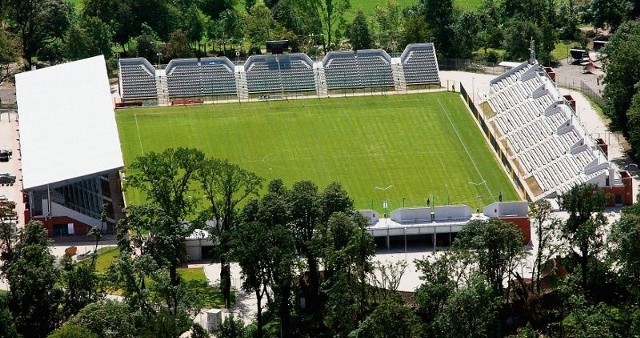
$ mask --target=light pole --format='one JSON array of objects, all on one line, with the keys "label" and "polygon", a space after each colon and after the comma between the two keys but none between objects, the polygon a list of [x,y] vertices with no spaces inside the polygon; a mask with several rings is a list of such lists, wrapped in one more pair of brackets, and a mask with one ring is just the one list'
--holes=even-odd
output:
[{"label": "light pole", "polygon": [[377,186],[373,187],[378,190],[382,190],[384,195],[383,206],[385,213],[384,217],[387,218],[388,206],[388,202],[386,196],[386,191],[394,186],[392,185],[390,185],[385,188],[382,188]]},{"label": "light pole", "polygon": [[157,53],[158,61],[158,69],[162,68],[160,66],[162,54],[163,53],[159,52]]}]

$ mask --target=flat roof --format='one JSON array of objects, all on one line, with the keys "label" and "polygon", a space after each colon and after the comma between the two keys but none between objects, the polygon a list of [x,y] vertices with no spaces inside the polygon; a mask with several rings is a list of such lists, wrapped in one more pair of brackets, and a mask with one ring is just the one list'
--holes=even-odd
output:
[{"label": "flat roof", "polygon": [[28,190],[76,178],[95,174],[123,167],[123,162],[110,87],[107,75],[104,57],[101,55],[90,58],[28,72],[24,72],[16,75],[16,94],[18,106],[19,125],[23,181],[23,189]]}]

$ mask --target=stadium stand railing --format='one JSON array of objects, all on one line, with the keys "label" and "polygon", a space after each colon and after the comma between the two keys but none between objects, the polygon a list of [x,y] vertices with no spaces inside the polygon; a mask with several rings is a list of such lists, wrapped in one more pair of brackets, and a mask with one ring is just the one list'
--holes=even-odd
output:
[{"label": "stadium stand railing", "polygon": [[119,73],[121,96],[124,101],[129,100],[157,99],[156,77],[156,70],[145,58],[123,58],[119,60]]}]

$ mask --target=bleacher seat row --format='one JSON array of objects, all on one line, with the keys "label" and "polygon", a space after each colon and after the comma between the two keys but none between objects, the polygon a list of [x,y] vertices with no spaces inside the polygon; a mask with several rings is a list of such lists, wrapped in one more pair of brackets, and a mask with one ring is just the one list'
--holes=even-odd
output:
[{"label": "bleacher seat row", "polygon": [[576,122],[575,113],[558,91],[553,82],[538,63],[525,62],[491,81],[487,104],[496,113],[489,120],[499,131],[511,152],[510,158],[521,165],[521,175],[525,180],[530,177],[534,177],[541,191],[535,198],[550,197],[566,192],[575,184],[587,182],[600,183],[609,173],[609,164],[605,156],[586,132]]},{"label": "bleacher seat row", "polygon": [[[226,57],[178,59],[171,60],[163,71],[158,71],[144,58],[119,59],[119,70],[122,100],[156,99],[158,95],[158,85],[156,81],[158,77],[165,76],[169,98],[204,97],[220,95],[238,95],[238,73],[245,72],[247,90],[250,94],[267,93],[316,91],[318,85],[317,75],[314,69],[323,68],[327,88],[331,90],[394,87],[394,74],[392,68],[392,58],[383,50],[368,50],[329,52],[322,61],[314,63],[305,53],[298,53],[275,55],[254,55],[248,58],[243,66],[236,66]],[[439,72],[433,43],[409,44],[398,60],[402,65],[407,85],[440,85]]]}]

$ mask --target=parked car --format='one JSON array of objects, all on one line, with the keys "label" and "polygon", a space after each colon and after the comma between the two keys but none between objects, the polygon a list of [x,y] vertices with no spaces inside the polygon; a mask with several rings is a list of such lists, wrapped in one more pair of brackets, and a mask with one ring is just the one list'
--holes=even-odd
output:
[{"label": "parked car", "polygon": [[7,173],[2,173],[4,174],[0,174],[0,184],[11,184],[15,183],[15,181],[16,177],[11,175]]},{"label": "parked car", "polygon": [[8,162],[12,154],[12,151],[10,150],[6,150],[0,149],[0,162]]}]

